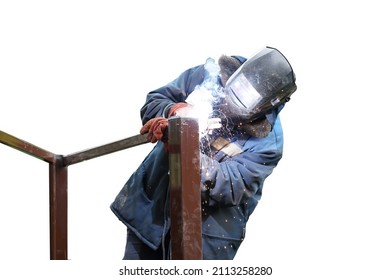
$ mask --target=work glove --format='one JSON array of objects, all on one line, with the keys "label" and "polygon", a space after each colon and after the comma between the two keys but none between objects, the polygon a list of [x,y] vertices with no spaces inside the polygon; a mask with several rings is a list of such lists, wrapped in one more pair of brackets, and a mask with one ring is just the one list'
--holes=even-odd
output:
[{"label": "work glove", "polygon": [[187,103],[183,102],[181,102],[174,104],[170,109],[168,115],[168,117],[176,116],[185,117],[191,117],[192,113],[193,106]]},{"label": "work glove", "polygon": [[151,143],[155,143],[160,140],[164,142],[165,143],[167,143],[168,139],[166,133],[168,125],[168,119],[166,118],[161,117],[157,117],[150,120],[141,128],[140,133],[144,134],[148,133],[147,138]]}]

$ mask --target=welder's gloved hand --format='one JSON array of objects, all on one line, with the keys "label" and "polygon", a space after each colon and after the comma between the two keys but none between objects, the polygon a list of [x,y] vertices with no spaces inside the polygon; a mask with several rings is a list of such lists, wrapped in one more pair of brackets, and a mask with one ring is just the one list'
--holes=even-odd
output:
[{"label": "welder's gloved hand", "polygon": [[168,120],[169,119],[161,117],[157,117],[150,120],[141,128],[140,133],[144,134],[148,133],[147,139],[152,143],[154,143],[160,140],[166,143],[168,140],[167,134]]},{"label": "welder's gloved hand", "polygon": [[188,117],[195,117],[194,114],[193,106],[187,103],[183,102],[179,102],[179,103],[174,104],[169,111],[168,116],[169,117],[173,116]]}]

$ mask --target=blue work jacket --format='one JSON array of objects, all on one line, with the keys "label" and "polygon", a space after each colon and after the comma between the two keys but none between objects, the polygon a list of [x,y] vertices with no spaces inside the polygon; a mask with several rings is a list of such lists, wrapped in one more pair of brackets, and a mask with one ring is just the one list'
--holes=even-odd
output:
[{"label": "blue work jacket", "polygon": [[[202,169],[207,166],[207,172],[201,171],[202,213],[202,233],[203,259],[233,259],[245,235],[246,224],[262,195],[264,181],[272,172],[282,157],[283,141],[283,134],[278,115],[280,109],[271,112],[266,116],[272,127],[271,132],[265,137],[259,138],[242,133],[239,129],[224,133],[223,129],[215,131],[216,137],[221,137],[233,144],[240,151],[233,155],[227,153],[223,150],[202,150],[200,156]],[[111,209],[121,221],[139,237],[142,241],[153,249],[157,249],[162,243],[170,228],[169,201],[169,171],[168,154],[165,150],[163,142],[158,142],[123,187],[111,205]],[[185,101],[187,97],[196,87],[204,81],[206,75],[204,65],[199,65],[184,72],[176,79],[165,86],[151,92],[147,95],[145,104],[141,109],[141,116],[143,124],[154,117],[167,117],[170,108],[176,103]]]}]

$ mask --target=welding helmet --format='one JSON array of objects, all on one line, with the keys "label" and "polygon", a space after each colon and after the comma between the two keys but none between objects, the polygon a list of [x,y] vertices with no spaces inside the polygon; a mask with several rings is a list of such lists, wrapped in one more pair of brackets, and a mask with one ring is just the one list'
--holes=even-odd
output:
[{"label": "welding helmet", "polygon": [[243,63],[232,75],[226,83],[224,92],[225,94],[224,99],[220,107],[221,112],[227,117],[231,119],[246,123],[255,120],[288,101],[297,88],[295,84],[295,76],[292,67],[282,53],[275,48],[267,47]]}]

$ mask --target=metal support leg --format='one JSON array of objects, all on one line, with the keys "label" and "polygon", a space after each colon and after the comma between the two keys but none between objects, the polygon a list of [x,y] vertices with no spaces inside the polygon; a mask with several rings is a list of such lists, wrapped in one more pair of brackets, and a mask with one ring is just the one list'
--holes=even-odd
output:
[{"label": "metal support leg", "polygon": [[200,182],[199,138],[198,125],[197,121],[193,119],[179,118],[171,118],[169,121],[169,151],[170,179],[171,227],[172,259],[176,259],[197,260],[202,259],[202,228]]},{"label": "metal support leg", "polygon": [[68,232],[67,219],[67,204],[68,199],[67,192],[67,181],[68,183],[67,167],[63,165],[63,161],[62,156],[59,156],[55,162],[49,164],[49,188],[50,210],[50,260],[65,260],[68,258],[67,237]]}]

